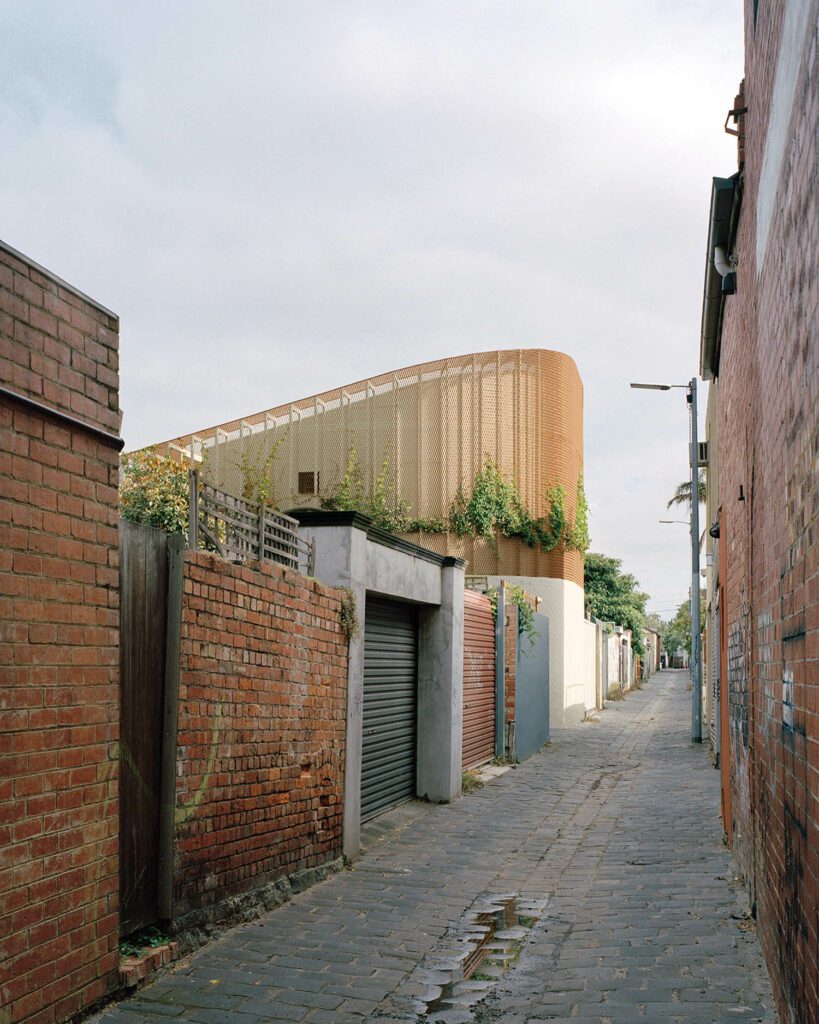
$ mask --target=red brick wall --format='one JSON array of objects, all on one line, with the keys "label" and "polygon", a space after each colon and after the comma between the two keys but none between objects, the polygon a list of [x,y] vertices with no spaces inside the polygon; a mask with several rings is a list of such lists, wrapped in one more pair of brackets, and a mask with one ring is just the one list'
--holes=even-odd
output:
[{"label": "red brick wall", "polygon": [[[61,1021],[109,992],[116,985],[118,956],[118,822],[117,789],[118,690],[117,449],[86,433],[0,396],[0,1021]],[[107,431],[118,432],[118,319],[48,273],[0,245],[0,384]]]},{"label": "red brick wall", "polygon": [[340,592],[277,566],[238,567],[208,554],[186,552],[184,581],[177,770],[177,817],[175,851],[174,914],[176,918],[266,883],[326,863],[341,854],[347,690],[347,641],[340,627]]},{"label": "red brick wall", "polygon": [[507,591],[505,608],[504,647],[504,678],[505,722],[508,723],[515,720],[516,669],[518,636],[518,609],[511,601]]},{"label": "red brick wall", "polygon": [[819,228],[815,134],[819,111],[815,63],[816,2],[811,7],[765,260],[757,265],[757,205],[785,4],[760,4],[755,27],[752,2],[746,2],[745,185],[736,253],[739,257],[737,294],[727,299],[719,374],[720,497],[724,518],[720,545],[725,544],[732,830],[734,851],[757,905],[759,933],[773,979],[783,1021],[819,1022],[819,642],[819,368],[817,364],[817,325]]}]

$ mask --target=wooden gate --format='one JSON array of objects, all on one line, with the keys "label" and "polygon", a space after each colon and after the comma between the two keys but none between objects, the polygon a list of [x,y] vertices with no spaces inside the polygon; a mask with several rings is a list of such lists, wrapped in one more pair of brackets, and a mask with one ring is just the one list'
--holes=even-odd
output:
[{"label": "wooden gate", "polygon": [[170,904],[174,766],[175,762],[182,576],[183,537],[120,520],[120,667],[121,689],[120,764],[120,934],[125,936],[171,915]]},{"label": "wooden gate", "polygon": [[495,755],[495,624],[490,601],[486,596],[468,589],[464,595],[463,724],[462,768],[466,770],[490,761]]}]

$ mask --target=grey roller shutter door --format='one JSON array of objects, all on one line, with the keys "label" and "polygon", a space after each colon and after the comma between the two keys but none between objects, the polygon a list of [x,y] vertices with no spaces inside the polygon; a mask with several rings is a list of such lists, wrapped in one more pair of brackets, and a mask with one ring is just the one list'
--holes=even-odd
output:
[{"label": "grey roller shutter door", "polygon": [[414,797],[416,792],[417,648],[417,610],[414,606],[368,597],[365,616],[363,734],[361,785],[361,816],[364,820]]}]

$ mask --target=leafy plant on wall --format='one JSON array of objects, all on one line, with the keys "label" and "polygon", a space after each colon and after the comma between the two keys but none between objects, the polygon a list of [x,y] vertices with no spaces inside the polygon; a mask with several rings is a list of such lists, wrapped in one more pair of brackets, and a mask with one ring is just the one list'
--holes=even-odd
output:
[{"label": "leafy plant on wall", "polygon": [[391,462],[388,456],[384,458],[379,474],[371,488],[367,487],[356,449],[350,447],[344,472],[333,491],[320,499],[320,507],[330,510],[359,512],[371,518],[376,526],[394,533],[406,532],[421,529],[417,521],[410,518],[410,504],[398,496],[391,478]]},{"label": "leafy plant on wall", "polygon": [[477,473],[470,494],[460,483],[445,519],[412,518],[410,504],[399,496],[396,488],[389,455],[385,456],[379,474],[371,488],[367,487],[356,448],[350,447],[344,472],[332,492],[320,499],[321,508],[330,510],[359,512],[370,517],[377,526],[395,533],[422,532],[432,534],[450,532],[459,537],[471,536],[485,539],[494,548],[498,537],[518,538],[528,545],[549,552],[562,543],[569,549],[585,552],[589,545],[588,512],[582,476],[578,480],[574,522],[568,520],[565,489],[559,485],[548,488],[545,496],[548,512],[543,516],[534,516],[526,506],[514,481],[503,474],[491,458],[487,457]]},{"label": "leafy plant on wall", "polygon": [[530,547],[538,547],[547,552],[553,550],[562,542],[567,548],[585,552],[589,547],[588,511],[582,477],[578,481],[575,521],[570,524],[567,516],[565,489],[560,485],[549,487],[545,496],[549,511],[545,516],[534,516],[526,506],[514,482],[502,474],[494,461],[488,457],[476,475],[471,495],[467,497],[463,484],[459,486],[449,512],[448,523],[452,532],[461,537],[470,535],[484,538],[491,546],[496,546],[497,537],[519,538]]},{"label": "leafy plant on wall", "polygon": [[[529,650],[521,648],[524,654],[530,653],[532,645],[540,634],[534,623],[535,612],[528,600],[525,592],[522,587],[509,584],[505,584],[505,588],[508,598],[517,609],[517,632],[520,637],[526,637],[529,642]],[[486,594],[491,606],[493,617],[497,623],[498,605],[498,588],[490,588]]]},{"label": "leafy plant on wall", "polygon": [[188,527],[189,481],[187,464],[158,454],[153,447],[122,456],[119,492],[120,514],[123,519],[161,529],[171,533],[185,533]]},{"label": "leafy plant on wall", "polygon": [[261,446],[253,455],[245,451],[241,455],[238,465],[242,479],[242,498],[252,504],[261,505],[275,509],[279,507],[276,500],[275,495],[272,471],[280,450],[287,438],[287,433],[266,448]]}]

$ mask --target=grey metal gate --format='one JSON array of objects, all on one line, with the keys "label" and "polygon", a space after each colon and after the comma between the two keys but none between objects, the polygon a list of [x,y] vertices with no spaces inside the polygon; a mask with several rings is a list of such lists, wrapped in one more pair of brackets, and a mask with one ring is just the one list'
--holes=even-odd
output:
[{"label": "grey metal gate", "polygon": [[417,656],[418,616],[415,606],[368,596],[365,610],[363,729],[361,787],[361,817],[364,821],[416,795]]},{"label": "grey metal gate", "polygon": [[531,642],[525,635],[519,638],[517,649],[515,692],[516,748],[517,761],[523,762],[550,739],[549,722],[549,621],[547,616],[541,613],[534,613],[534,626],[538,634]]}]

